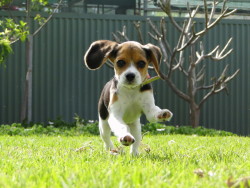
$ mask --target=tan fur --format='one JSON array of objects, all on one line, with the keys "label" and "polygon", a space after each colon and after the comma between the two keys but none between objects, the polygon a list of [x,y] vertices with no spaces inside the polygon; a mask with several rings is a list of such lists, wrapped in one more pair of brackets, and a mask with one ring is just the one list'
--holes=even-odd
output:
[{"label": "tan fur", "polygon": [[[143,45],[134,41],[130,41],[119,44],[115,42],[104,40],[92,42],[90,47],[85,54],[84,59],[85,64],[89,69],[94,70],[99,68],[108,60],[114,64],[115,76],[104,87],[98,104],[99,120],[99,126],[100,134],[105,144],[106,150],[113,150],[114,146],[110,138],[111,132],[112,130],[122,144],[126,146],[132,145],[130,151],[133,155],[137,155],[139,146],[142,139],[141,132],[140,116],[143,113],[150,122],[171,120],[172,114],[168,109],[162,109],[155,105],[152,89],[152,85],[148,84],[142,85],[148,74],[148,66],[153,65],[156,72],[160,77],[162,76],[159,67],[161,56],[161,50],[156,46],[151,44]],[[125,62],[119,62],[118,66],[117,62],[121,60]]]},{"label": "tan fur", "polygon": [[117,100],[118,102],[118,95],[115,93],[111,94],[113,93],[109,94],[111,95],[110,99],[111,98],[109,105],[109,106],[116,102]]},{"label": "tan fur", "polygon": [[[116,74],[119,75],[121,75],[130,65],[131,67],[131,63],[133,63],[140,73],[142,77],[143,78],[145,79],[148,73],[148,65],[149,63],[146,57],[145,51],[141,48],[130,44],[123,44],[116,57],[114,61],[115,65]],[[122,60],[126,62],[126,65],[122,67],[121,68],[117,66],[116,62],[120,60]],[[146,64],[147,65],[143,68],[139,68],[136,64],[140,61],[144,61]]]}]

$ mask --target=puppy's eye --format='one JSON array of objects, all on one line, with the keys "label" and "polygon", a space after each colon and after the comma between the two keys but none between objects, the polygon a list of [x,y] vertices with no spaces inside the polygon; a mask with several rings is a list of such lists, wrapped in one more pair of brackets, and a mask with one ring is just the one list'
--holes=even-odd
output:
[{"label": "puppy's eye", "polygon": [[144,68],[146,64],[144,61],[141,61],[137,62],[138,69],[139,68]]},{"label": "puppy's eye", "polygon": [[118,60],[117,62],[117,66],[121,68],[121,67],[125,66],[126,62],[122,60]]}]

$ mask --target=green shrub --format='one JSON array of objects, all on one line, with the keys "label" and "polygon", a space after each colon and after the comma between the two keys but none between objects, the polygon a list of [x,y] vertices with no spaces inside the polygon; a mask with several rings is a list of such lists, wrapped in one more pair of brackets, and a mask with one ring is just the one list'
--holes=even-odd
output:
[{"label": "green shrub", "polygon": [[[72,127],[63,126],[61,127],[55,127],[52,125],[44,126],[40,124],[35,124],[31,127],[26,128],[21,125],[23,124],[17,124],[15,123],[11,125],[0,125],[0,135],[8,135],[12,136],[17,135],[23,136],[36,135],[49,135],[53,136],[60,135],[70,136],[87,135],[99,135],[98,122],[93,123],[83,124],[83,125]],[[224,131],[220,131],[212,129],[207,129],[202,127],[194,128],[187,126],[176,127],[172,126],[168,126],[161,124],[150,123],[142,126],[142,131],[144,134],[147,133],[154,135],[161,134],[178,134],[187,135],[210,136],[232,136],[236,134]]]},{"label": "green shrub", "polygon": [[[10,125],[0,125],[0,135],[8,135],[12,136],[17,135],[23,136],[36,135],[49,135],[53,136],[60,135],[70,136],[87,135],[99,135],[98,121],[89,120],[85,120],[76,115],[74,119],[76,120],[72,123],[68,123],[61,119],[60,117],[55,120],[51,120],[46,124],[40,124],[14,123]],[[236,135],[229,132],[211,129],[207,129],[203,127],[193,128],[189,126],[179,126],[181,127],[168,126],[158,123],[147,123],[146,125],[142,125],[142,130],[143,134],[147,133],[155,135],[160,134],[180,134],[187,135],[210,136],[231,136]]]},{"label": "green shrub", "polygon": [[147,124],[142,126],[142,132],[148,132],[151,134],[176,134],[189,135],[208,136],[230,136],[237,135],[230,132],[223,131],[221,130],[209,129],[202,127],[193,128],[190,126],[183,126],[177,127],[171,126],[167,126],[163,124],[157,123],[149,123]]}]

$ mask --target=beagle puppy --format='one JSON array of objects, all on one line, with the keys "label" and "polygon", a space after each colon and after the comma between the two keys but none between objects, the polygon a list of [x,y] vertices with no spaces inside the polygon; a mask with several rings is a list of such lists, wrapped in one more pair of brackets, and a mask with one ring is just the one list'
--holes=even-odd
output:
[{"label": "beagle puppy", "polygon": [[161,73],[159,70],[159,65],[161,58],[161,50],[156,46],[151,44],[143,45],[134,41],[130,41],[119,44],[119,43],[107,40],[100,40],[92,43],[84,56],[84,62],[88,69],[94,70],[99,68],[108,60],[113,63],[115,75],[104,87],[98,104],[99,120],[99,128],[101,137],[105,144],[106,150],[112,150],[114,147],[110,137],[112,131],[121,143],[126,146],[131,146],[130,153],[137,156],[140,143],[142,138],[141,131],[140,117],[142,113],[146,116],[147,120],[151,122],[156,122],[169,121],[172,117],[172,113],[167,109],[160,109],[155,103],[151,84],[147,84],[143,85],[143,83],[148,77],[148,67],[153,66],[157,74],[161,77]]}]

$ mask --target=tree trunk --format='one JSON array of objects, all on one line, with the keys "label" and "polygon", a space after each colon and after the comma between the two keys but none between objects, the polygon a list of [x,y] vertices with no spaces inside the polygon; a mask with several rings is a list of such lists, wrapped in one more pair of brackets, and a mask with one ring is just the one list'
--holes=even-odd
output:
[{"label": "tree trunk", "polygon": [[200,119],[200,109],[197,105],[193,104],[190,104],[190,117],[189,115],[190,119],[190,123],[194,129],[195,128],[198,127],[200,122],[199,123]]},{"label": "tree trunk", "polygon": [[28,123],[30,123],[32,119],[32,71],[33,67],[32,63],[33,51],[33,36],[31,35],[29,35],[27,40],[26,43],[26,58],[27,68],[25,84],[23,99],[22,105],[21,108],[21,121],[27,120]]}]

